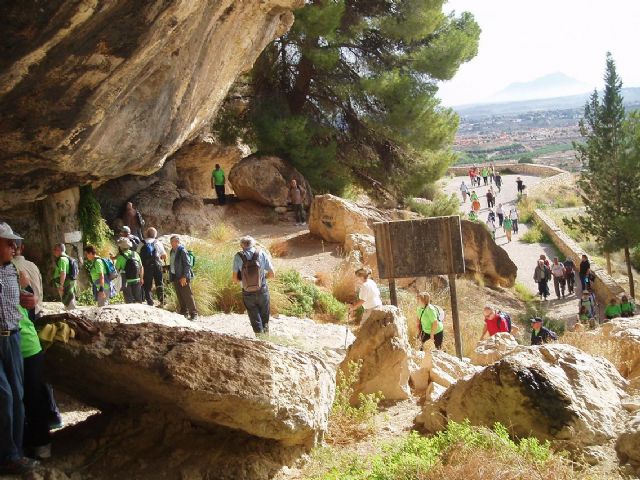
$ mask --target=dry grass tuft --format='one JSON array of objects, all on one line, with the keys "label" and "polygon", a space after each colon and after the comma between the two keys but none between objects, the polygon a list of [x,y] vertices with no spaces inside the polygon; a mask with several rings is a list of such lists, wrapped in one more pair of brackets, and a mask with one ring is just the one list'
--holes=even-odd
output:
[{"label": "dry grass tuft", "polygon": [[279,258],[286,257],[289,252],[289,243],[285,240],[279,240],[270,244],[268,248],[270,253],[272,257]]},{"label": "dry grass tuft", "polygon": [[331,292],[336,299],[344,303],[354,303],[357,299],[357,290],[356,278],[354,274],[355,269],[349,262],[343,262],[340,266],[333,271],[331,275]]}]

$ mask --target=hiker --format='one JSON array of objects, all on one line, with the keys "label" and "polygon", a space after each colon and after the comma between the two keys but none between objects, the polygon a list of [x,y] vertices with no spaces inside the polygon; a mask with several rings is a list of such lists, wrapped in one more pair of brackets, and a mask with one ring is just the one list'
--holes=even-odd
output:
[{"label": "hiker", "polygon": [[13,260],[14,264],[20,273],[24,272],[24,274],[28,277],[31,290],[36,299],[36,304],[34,309],[29,311],[29,318],[34,321],[42,316],[43,308],[43,291],[42,276],[39,269],[36,264],[25,259],[24,254],[25,246],[23,240],[15,240],[16,248],[16,253]]},{"label": "hiker", "polygon": [[634,303],[631,301],[629,299],[625,294],[621,298],[621,302],[620,306],[621,310],[621,316],[624,317],[631,317],[634,315],[635,307]]},{"label": "hiker", "polygon": [[497,171],[495,175],[495,184],[497,188],[499,193],[501,192],[502,179],[501,175],[499,171]]},{"label": "hiker", "polygon": [[[140,243],[140,239],[143,235],[143,230],[145,222],[139,210],[135,209],[131,202],[127,202],[125,208],[124,212],[122,216],[122,220],[124,227],[122,228],[129,228],[129,234],[133,233],[138,239],[138,244]],[[132,241],[134,243],[134,247],[138,247],[136,243]],[[125,234],[120,236],[126,236]]]},{"label": "hiker", "polygon": [[488,214],[487,218],[487,222],[493,221],[494,223],[496,218],[494,211],[491,209],[490,208]]},{"label": "hiker", "polygon": [[507,216],[504,220],[502,225],[508,242],[511,242],[512,236],[512,220],[508,217]]},{"label": "hiker", "polygon": [[59,243],[54,246],[53,252],[55,259],[55,268],[53,276],[53,281],[59,296],[66,310],[71,310],[76,308],[75,295],[76,297],[76,287],[78,271],[78,264],[76,260],[71,258],[65,253],[66,247],[64,243]]},{"label": "hiker", "polygon": [[100,308],[101,307],[109,304],[109,300],[113,296],[112,291],[113,285],[107,276],[108,272],[103,259],[98,256],[94,246],[88,244],[84,249],[86,261],[84,265],[88,272],[91,282],[94,299]]},{"label": "hiker", "polygon": [[213,189],[215,189],[218,201],[218,205],[226,205],[225,184],[225,174],[219,164],[216,164],[211,176],[211,185]]},{"label": "hiker", "polygon": [[519,215],[516,207],[513,207],[510,211],[510,212],[509,216],[512,222],[512,226],[514,234],[518,234],[519,228],[518,230],[518,225]]},{"label": "hiker", "polygon": [[563,298],[565,298],[566,276],[566,272],[563,264],[559,262],[558,257],[554,257],[552,266],[551,267],[551,272],[553,277],[554,287],[555,292],[558,299]]},{"label": "hiker", "polygon": [[492,187],[489,187],[491,188],[487,191],[486,196],[488,208],[493,208],[491,207],[495,206],[495,196],[493,192],[492,191]]},{"label": "hiker", "polygon": [[131,242],[133,250],[137,250],[141,243],[141,237],[138,236],[131,233],[131,228],[125,225],[120,229],[120,233],[118,239],[116,240],[116,244],[119,238],[124,238],[128,239]]},{"label": "hiker", "polygon": [[298,184],[296,180],[292,179],[290,183],[290,187],[288,193],[288,202],[291,203],[295,214],[296,221],[296,225],[305,225],[305,212],[303,202],[304,192]]},{"label": "hiker", "polygon": [[551,266],[551,265],[545,254],[541,254],[539,258],[539,260],[542,260],[545,266],[549,268],[550,270]]},{"label": "hiker", "polygon": [[430,303],[431,298],[429,293],[422,292],[417,295],[418,305],[417,310],[417,318],[418,338],[420,341],[420,351],[423,351],[424,343],[433,338],[435,347],[438,351],[442,349],[444,325],[443,327],[444,311],[439,307]]},{"label": "hiker", "polygon": [[234,255],[232,281],[241,284],[243,301],[247,311],[252,328],[255,334],[269,334],[270,309],[270,295],[267,280],[275,277],[275,271],[270,258],[264,250],[257,247],[255,239],[250,236],[245,236],[240,241],[241,250]]},{"label": "hiker", "polygon": [[587,316],[590,318],[595,318],[596,314],[596,303],[594,298],[588,291],[584,290],[582,293],[582,297],[579,301],[579,313],[583,307],[584,308]]},{"label": "hiker", "polygon": [[475,174],[475,166],[469,169],[468,173],[472,189],[475,185],[475,179],[476,175]]},{"label": "hiker", "polygon": [[480,209],[481,208],[478,196],[476,192],[474,191],[473,190],[470,198],[472,203],[472,210],[477,213]]},{"label": "hiker", "polygon": [[520,178],[522,177],[517,177],[516,184],[517,182],[517,188],[518,196],[521,196],[524,192],[525,186],[523,180]]},{"label": "hiker", "polygon": [[567,282],[568,294],[574,294],[575,278],[575,264],[570,258],[566,258],[563,263],[565,270],[565,277]]},{"label": "hiker", "polygon": [[488,182],[489,170],[488,168],[485,164],[482,169],[482,176],[484,184],[484,186],[488,186]]},{"label": "hiker", "polygon": [[469,220],[473,222],[477,222],[478,221],[478,217],[477,213],[473,210],[472,209],[469,213]]},{"label": "hiker", "polygon": [[531,345],[540,345],[559,340],[556,333],[543,326],[543,320],[539,317],[535,317],[530,319],[531,324],[532,328],[531,337]]},{"label": "hiker", "polygon": [[587,256],[583,254],[582,259],[579,266],[579,276],[581,283],[582,288],[584,291],[587,287],[587,281],[588,275],[590,271],[590,263]]},{"label": "hiker", "polygon": [[622,316],[621,306],[620,305],[615,297],[612,297],[609,302],[605,309],[604,314],[607,320],[611,320]]},{"label": "hiker", "polygon": [[146,236],[139,252],[144,272],[142,285],[144,298],[148,305],[153,306],[152,289],[153,283],[155,283],[156,295],[161,305],[165,304],[164,303],[163,266],[167,256],[163,243],[157,240],[157,230],[153,227],[146,229]]},{"label": "hiker", "polygon": [[461,193],[463,203],[466,203],[467,197],[469,194],[469,189],[468,187],[463,180],[459,188]]},{"label": "hiker", "polygon": [[24,374],[24,366],[21,350],[19,325],[23,315],[19,309],[19,305],[29,310],[35,307],[36,300],[34,295],[21,291],[20,278],[24,279],[25,275],[21,276],[12,261],[14,257],[16,248],[15,241],[23,239],[14,233],[9,225],[3,222],[0,226],[0,294],[0,475],[21,475],[32,471],[39,463],[23,456],[24,406],[23,402]]},{"label": "hiker", "polygon": [[496,236],[496,228],[495,221],[494,217],[489,217],[489,218],[487,222],[487,226],[492,236],[492,238],[495,242]]},{"label": "hiker", "polygon": [[351,305],[349,308],[351,312],[356,311],[361,305],[364,309],[360,322],[362,324],[368,319],[373,309],[382,306],[382,302],[379,289],[375,282],[371,277],[372,271],[366,267],[356,269],[355,274],[357,283],[359,286],[358,301]]},{"label": "hiker", "polygon": [[536,266],[533,277],[534,281],[538,284],[538,294],[541,300],[543,299],[546,300],[550,293],[549,292],[548,283],[551,278],[551,273],[550,269],[546,266],[543,260],[538,260],[537,266]]},{"label": "hiker", "polygon": [[483,310],[484,321],[485,323],[480,340],[483,340],[487,333],[491,337],[500,332],[509,332],[510,330],[509,322],[507,319],[507,315],[501,312],[496,311],[492,306],[486,305]]},{"label": "hiker", "polygon": [[171,245],[170,258],[170,281],[172,281],[175,289],[178,302],[178,313],[193,321],[198,320],[198,315],[193,294],[191,287],[191,281],[193,278],[193,272],[188,252],[182,244],[179,236],[175,235],[170,238]]},{"label": "hiker", "polygon": [[501,203],[499,203],[496,209],[496,216],[497,214],[499,224],[497,225],[500,227],[502,227],[504,218],[504,213],[503,208]]},{"label": "hiker", "polygon": [[494,183],[496,170],[495,169],[495,165],[493,162],[490,164],[489,171],[490,182],[493,186]]},{"label": "hiker", "polygon": [[47,387],[43,382],[44,360],[44,352],[34,325],[28,314],[27,310],[21,307],[22,318],[19,323],[21,350],[24,366],[24,397],[25,419],[23,445],[25,450],[31,458],[44,459],[51,457],[51,442],[49,422],[49,401]]},{"label": "hiker", "polygon": [[143,298],[142,289],[142,282],[144,271],[141,259],[138,253],[133,250],[131,241],[127,238],[121,238],[117,240],[117,245],[121,252],[116,256],[115,266],[116,270],[123,276],[122,290],[126,304],[137,303],[141,303]]}]

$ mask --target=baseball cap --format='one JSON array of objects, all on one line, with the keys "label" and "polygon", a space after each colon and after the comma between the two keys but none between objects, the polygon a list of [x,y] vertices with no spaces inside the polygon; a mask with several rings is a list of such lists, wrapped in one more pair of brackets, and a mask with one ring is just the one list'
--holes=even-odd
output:
[{"label": "baseball cap", "polygon": [[16,235],[8,224],[4,222],[0,222],[0,238],[2,238],[12,240],[22,240],[22,237]]},{"label": "baseball cap", "polygon": [[117,245],[118,247],[123,249],[130,248],[132,247],[132,243],[128,238],[122,237],[117,240]]},{"label": "baseball cap", "polygon": [[534,317],[530,319],[531,324],[532,323],[536,323],[541,322],[542,324],[543,320],[539,317]]},{"label": "baseball cap", "polygon": [[121,232],[123,232],[129,234],[131,233],[131,231],[129,227],[128,226],[124,226],[121,228]]}]

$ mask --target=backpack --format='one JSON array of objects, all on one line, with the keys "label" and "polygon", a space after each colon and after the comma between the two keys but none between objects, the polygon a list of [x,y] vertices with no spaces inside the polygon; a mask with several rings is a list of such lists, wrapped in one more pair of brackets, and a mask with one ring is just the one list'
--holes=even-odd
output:
[{"label": "backpack", "polygon": [[136,250],[139,245],[140,245],[141,241],[136,235],[129,235],[128,238],[131,241],[133,250]]},{"label": "backpack", "polygon": [[102,261],[106,271],[105,277],[105,281],[110,282],[118,278],[118,273],[112,260],[108,258],[102,258],[98,257],[96,258]]},{"label": "backpack", "polygon": [[79,272],[79,268],[77,260],[74,258],[67,256],[69,263],[69,271],[66,277],[70,280],[77,280],[77,279]]},{"label": "backpack", "polygon": [[129,257],[122,253],[122,255],[126,260],[124,270],[126,280],[134,280],[140,278],[141,266],[140,262],[136,258],[134,252],[130,252]]},{"label": "backpack", "polygon": [[574,270],[574,265],[571,263],[567,263],[563,263],[567,275],[569,275],[573,274]]},{"label": "backpack", "polygon": [[159,264],[160,260],[157,249],[156,244],[155,240],[150,243],[145,242],[141,248],[139,253],[141,258],[142,263],[145,268],[152,268]]},{"label": "backpack", "polygon": [[247,259],[243,251],[239,252],[238,253],[242,261],[241,276],[242,284],[244,292],[253,293],[258,292],[263,288],[261,270],[259,259],[260,253],[259,249],[256,249],[251,258]]},{"label": "backpack", "polygon": [[195,265],[196,261],[196,257],[192,250],[187,250],[187,256],[190,267],[193,268]]},{"label": "backpack", "polygon": [[507,332],[511,334],[512,328],[512,321],[510,316],[507,312],[497,311],[496,313],[500,319],[501,319],[506,323],[507,327]]}]

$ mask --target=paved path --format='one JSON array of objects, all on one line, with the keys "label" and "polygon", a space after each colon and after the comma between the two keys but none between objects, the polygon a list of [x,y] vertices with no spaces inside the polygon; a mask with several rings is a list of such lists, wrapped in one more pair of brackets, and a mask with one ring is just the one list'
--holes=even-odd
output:
[{"label": "paved path", "polygon": [[[528,225],[519,224],[519,233],[512,236],[512,241],[508,243],[503,229],[498,229],[496,233],[496,242],[505,249],[518,268],[517,281],[527,287],[533,294],[537,294],[538,287],[533,278],[533,274],[537,261],[542,253],[551,260],[558,254],[552,244],[535,243],[531,244],[518,240],[522,235],[528,231]],[[565,320],[575,320],[577,309],[577,296],[568,296],[564,299],[556,299],[553,287],[553,282],[550,282],[551,300],[546,302],[549,317]],[[517,198],[516,175],[503,175],[503,185],[501,191],[497,196],[496,205],[502,203],[506,214],[515,205]],[[443,188],[446,193],[455,193],[461,199],[459,188],[462,181],[469,185],[469,177],[456,177],[443,181]],[[487,221],[488,210],[485,196],[488,188],[483,185],[475,189],[479,197],[482,206],[479,216],[482,221]],[[541,181],[540,177],[520,175],[526,186],[531,187]],[[461,205],[461,212],[467,216],[471,207],[468,199],[466,203]],[[579,295],[579,285],[576,286]]]}]

